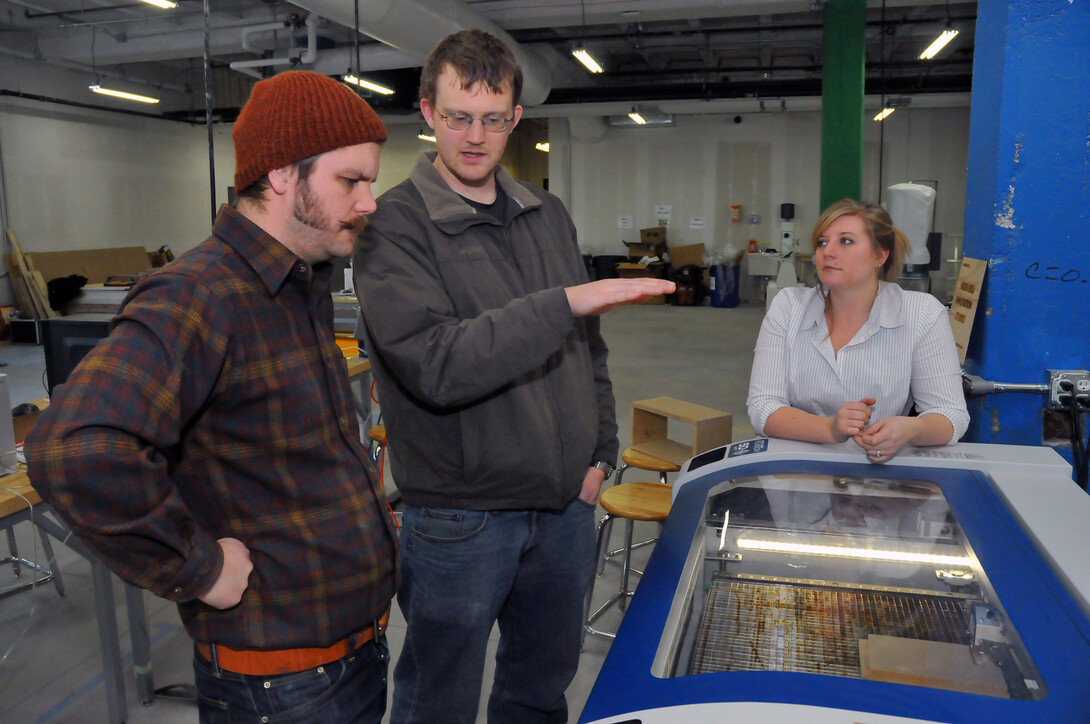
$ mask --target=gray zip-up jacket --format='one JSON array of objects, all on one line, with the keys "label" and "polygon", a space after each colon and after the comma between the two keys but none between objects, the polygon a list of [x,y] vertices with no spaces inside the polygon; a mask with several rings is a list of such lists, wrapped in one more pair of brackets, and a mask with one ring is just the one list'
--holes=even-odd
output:
[{"label": "gray zip-up jacket", "polygon": [[577,496],[588,467],[598,460],[615,464],[618,447],[614,399],[606,365],[607,351],[596,316],[574,319],[563,288],[588,281],[571,218],[557,197],[518,181],[500,166],[495,173],[499,191],[507,196],[505,224],[478,212],[449,188],[432,164],[436,153],[423,153],[407,180],[382,195],[354,254],[355,283],[365,322],[365,339],[386,427],[392,475],[407,505],[485,510],[514,509],[562,509]]}]

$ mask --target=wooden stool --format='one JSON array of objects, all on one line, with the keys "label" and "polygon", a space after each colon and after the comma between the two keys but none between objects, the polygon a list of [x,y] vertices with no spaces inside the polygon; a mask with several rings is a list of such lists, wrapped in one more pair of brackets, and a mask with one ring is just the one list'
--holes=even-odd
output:
[{"label": "wooden stool", "polygon": [[621,583],[618,591],[591,615],[590,610],[594,587],[593,578],[586,594],[584,609],[584,636],[588,634],[614,638],[615,634],[593,628],[593,624],[614,604],[623,612],[633,592],[628,589],[634,520],[663,523],[668,516],[671,503],[672,487],[661,483],[635,482],[616,485],[603,491],[598,501],[606,512],[598,527],[597,557],[601,562],[606,558],[608,545],[613,519],[618,517],[626,519],[625,542],[621,567]]},{"label": "wooden stool", "polygon": [[[667,485],[667,474],[681,470],[678,464],[636,450],[632,447],[628,447],[621,452],[622,463],[617,469],[614,486],[620,485],[625,471],[630,467],[659,473],[659,483]],[[621,548],[610,551],[598,561],[597,575],[602,575],[606,561],[611,561],[625,550]],[[632,550],[657,542],[657,536],[631,545]]]},{"label": "wooden stool", "polygon": [[680,465],[636,450],[629,446],[621,452],[622,463],[618,468],[616,474],[615,485],[621,484],[623,475],[627,468],[632,467],[659,473],[659,483],[667,484],[667,473],[680,471]]}]

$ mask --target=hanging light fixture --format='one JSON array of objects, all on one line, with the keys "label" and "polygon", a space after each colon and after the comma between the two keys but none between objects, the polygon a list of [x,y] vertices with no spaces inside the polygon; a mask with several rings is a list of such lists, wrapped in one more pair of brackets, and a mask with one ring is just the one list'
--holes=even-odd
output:
[{"label": "hanging light fixture", "polygon": [[172,9],[176,7],[177,3],[170,0],[142,0],[146,3],[163,9]]},{"label": "hanging light fixture", "polygon": [[890,107],[884,107],[878,114],[874,116],[873,120],[877,122],[881,122],[895,111],[897,109]]},{"label": "hanging light fixture", "polygon": [[423,129],[418,132],[417,138],[420,140],[429,142],[436,143],[436,139],[434,135],[429,135]]},{"label": "hanging light fixture", "polygon": [[350,84],[362,87],[382,95],[392,95],[395,91],[379,84],[349,74],[342,77],[343,81]]},{"label": "hanging light fixture", "polygon": [[[603,69],[599,63],[594,59],[586,48],[584,44],[581,44],[572,50],[572,55],[578,60],[592,73],[602,73]],[[582,15],[582,34],[585,44],[585,28],[586,24],[585,13],[585,5],[583,0],[580,0]]]},{"label": "hanging light fixture", "polygon": [[951,41],[960,33],[957,30],[948,27],[920,54],[919,59],[924,60],[928,60],[932,59]]},{"label": "hanging light fixture", "polygon": [[587,49],[583,47],[579,47],[572,51],[572,55],[578,60],[592,73],[602,73],[603,69],[597,61],[592,57]]},{"label": "hanging light fixture", "polygon": [[89,86],[89,89],[96,93],[127,100],[151,104],[159,103],[159,99],[152,97],[105,88],[96,83]]},{"label": "hanging light fixture", "polygon": [[539,142],[535,144],[535,149],[543,152],[548,153],[550,149],[550,145],[549,142]]},{"label": "hanging light fixture", "polygon": [[628,116],[632,121],[639,125],[645,125],[647,121],[638,111],[634,106]]}]

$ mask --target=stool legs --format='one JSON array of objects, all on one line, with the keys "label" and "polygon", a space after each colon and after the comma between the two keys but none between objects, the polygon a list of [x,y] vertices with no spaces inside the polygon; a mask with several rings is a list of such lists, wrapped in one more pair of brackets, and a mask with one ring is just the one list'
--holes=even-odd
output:
[{"label": "stool legs", "polygon": [[[584,607],[584,624],[583,633],[584,641],[587,634],[614,638],[616,634],[596,629],[592,626],[614,603],[622,613],[626,610],[628,599],[634,595],[634,591],[629,590],[630,571],[636,570],[631,567],[631,556],[634,520],[625,518],[625,544],[621,566],[621,581],[618,591],[614,594],[592,614],[590,610],[596,579],[601,573],[593,577],[586,595]],[[598,526],[598,537],[597,556],[599,561],[603,562],[608,554],[608,545],[614,516],[607,512]]]},{"label": "stool legs", "polygon": [[38,531],[46,561],[49,568],[49,573],[59,596],[65,596],[65,590],[59,567],[56,560],[48,535],[45,530],[39,527],[35,526]]},{"label": "stool legs", "polygon": [[45,563],[38,563],[33,560],[22,558],[19,554],[15,538],[13,526],[7,526],[6,531],[10,556],[4,559],[0,563],[11,563],[15,577],[22,577],[24,567],[30,570],[31,577],[30,581],[5,592],[0,597],[3,598],[23,590],[52,581],[59,595],[64,596],[65,592],[64,586],[52,547],[45,530],[35,524],[33,527],[37,532],[41,540]]},{"label": "stool legs", "polygon": [[[592,616],[590,611],[596,579],[602,572],[598,572],[591,577],[585,599],[583,620],[584,618],[583,637],[585,641],[586,634],[612,636],[612,634],[595,630],[592,625],[614,601],[615,597],[601,607]],[[607,512],[601,520],[598,526],[597,559],[601,561],[606,553],[614,516]]]},{"label": "stool legs", "polygon": [[631,560],[632,542],[634,523],[633,519],[625,519],[625,545],[622,563],[621,583],[619,589],[617,602],[618,608],[621,612],[625,611],[628,597],[634,594],[628,590],[629,574],[631,567]]},{"label": "stool legs", "polygon": [[8,539],[8,544],[10,556],[10,562],[13,568],[13,572],[15,577],[21,576],[20,559],[18,553],[17,545],[14,536],[13,527],[8,527],[6,531]]}]

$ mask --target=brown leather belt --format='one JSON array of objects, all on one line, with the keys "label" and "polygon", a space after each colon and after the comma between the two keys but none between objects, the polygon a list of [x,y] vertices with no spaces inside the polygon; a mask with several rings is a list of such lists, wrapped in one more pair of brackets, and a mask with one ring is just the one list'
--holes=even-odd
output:
[{"label": "brown leather belt", "polygon": [[298,672],[320,666],[345,657],[383,633],[387,627],[390,612],[389,608],[372,625],[327,647],[317,648],[302,648],[275,650],[232,649],[220,644],[196,643],[197,650],[205,660],[224,670],[244,675],[267,676]]}]

